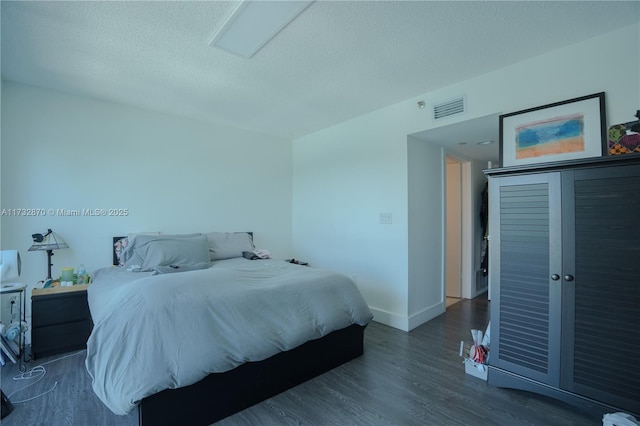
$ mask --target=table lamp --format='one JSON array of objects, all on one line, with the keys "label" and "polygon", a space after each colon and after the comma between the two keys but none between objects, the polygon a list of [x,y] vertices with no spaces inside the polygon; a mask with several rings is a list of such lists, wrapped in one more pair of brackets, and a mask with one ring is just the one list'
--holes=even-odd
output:
[{"label": "table lamp", "polygon": [[32,234],[32,236],[34,243],[27,251],[34,251],[43,250],[47,252],[47,261],[48,265],[47,274],[47,280],[51,280],[51,256],[53,256],[53,250],[69,248],[67,244],[61,239],[62,238],[50,229],[49,228],[45,234]]}]

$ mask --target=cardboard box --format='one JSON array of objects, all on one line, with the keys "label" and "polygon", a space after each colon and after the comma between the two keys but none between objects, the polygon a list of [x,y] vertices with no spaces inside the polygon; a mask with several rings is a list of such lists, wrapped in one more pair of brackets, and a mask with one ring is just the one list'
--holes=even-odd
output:
[{"label": "cardboard box", "polygon": [[467,357],[464,361],[466,374],[468,374],[483,380],[487,381],[488,366],[483,364],[479,364],[472,360]]}]

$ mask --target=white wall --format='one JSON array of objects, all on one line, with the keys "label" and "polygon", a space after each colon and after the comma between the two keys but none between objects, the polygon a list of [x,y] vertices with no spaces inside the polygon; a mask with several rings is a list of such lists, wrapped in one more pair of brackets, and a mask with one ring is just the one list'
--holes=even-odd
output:
[{"label": "white wall", "polygon": [[[294,143],[293,228],[294,250],[300,258],[310,261],[313,265],[335,269],[354,275],[358,284],[370,306],[376,309],[376,317],[386,316],[384,322],[392,325],[397,318],[399,326],[407,314],[407,210],[406,137],[400,140],[401,128],[394,124],[402,120],[401,116],[390,117],[385,113],[374,113],[313,134]],[[379,224],[379,213],[392,213],[392,224]],[[379,119],[392,122],[389,126],[381,126]]]},{"label": "white wall", "polygon": [[[607,124],[630,121],[640,104],[640,28],[637,24],[426,94],[376,111],[298,139],[293,144],[293,245],[297,255],[317,265],[342,270],[356,276],[359,287],[374,312],[375,320],[407,330],[444,311],[442,289],[443,263],[442,249],[443,171],[444,153],[435,147],[420,149],[408,135],[439,126],[494,114],[505,113],[603,91],[606,92]],[[469,112],[435,124],[428,115],[430,111],[416,108],[416,101],[423,100],[428,104],[465,94]],[[382,212],[393,212],[393,225],[379,225],[377,215]],[[414,218],[431,220],[424,228],[416,227]],[[419,194],[428,201],[412,200]]]},{"label": "white wall", "polygon": [[446,248],[445,261],[446,267],[445,271],[446,289],[445,295],[448,297],[455,297],[460,298],[462,294],[461,282],[462,256],[462,167],[460,162],[447,156],[446,167],[445,189],[446,193],[445,199],[446,225]]},{"label": "white wall", "polygon": [[61,267],[84,264],[90,272],[111,262],[111,237],[137,231],[161,231],[165,233],[179,233],[221,231],[253,231],[257,245],[282,258],[291,257],[291,141],[67,94],[2,82],[1,209],[28,208],[54,209],[127,208],[129,215],[122,217],[1,216],[1,248],[19,250],[23,261],[22,281],[32,285],[46,276],[46,253],[27,251],[32,243],[31,234],[44,232],[50,227],[69,244],[70,249],[55,251],[53,258],[53,276],[59,276]]},{"label": "white wall", "polygon": [[[409,249],[408,264],[408,283],[420,282],[420,285],[410,289],[412,293],[408,297],[407,316],[398,322],[400,329],[409,330],[444,312],[446,295],[443,283],[446,277],[445,270],[445,254],[441,250],[446,239],[446,230],[444,226],[434,226],[434,224],[443,224],[445,216],[445,195],[446,161],[444,151],[440,148],[409,136],[407,144],[407,170],[411,171],[408,187],[408,245]],[[377,322],[384,318],[376,317]]]}]

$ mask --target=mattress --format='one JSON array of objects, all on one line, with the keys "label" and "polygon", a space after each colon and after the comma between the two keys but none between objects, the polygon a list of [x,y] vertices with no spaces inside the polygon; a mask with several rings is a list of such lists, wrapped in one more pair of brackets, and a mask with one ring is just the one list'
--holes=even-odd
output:
[{"label": "mattress", "polygon": [[128,272],[122,268],[114,267],[100,269],[94,273],[94,279],[88,290],[88,299],[94,327],[87,344],[86,368],[91,377],[95,394],[116,414],[125,415],[132,411],[141,399],[161,391],[193,384],[209,374],[228,371],[246,362],[260,361],[353,324],[366,325],[373,316],[353,281],[342,273],[296,265],[274,259],[252,260],[236,258],[214,262],[210,268],[185,272],[154,275],[148,272]]}]

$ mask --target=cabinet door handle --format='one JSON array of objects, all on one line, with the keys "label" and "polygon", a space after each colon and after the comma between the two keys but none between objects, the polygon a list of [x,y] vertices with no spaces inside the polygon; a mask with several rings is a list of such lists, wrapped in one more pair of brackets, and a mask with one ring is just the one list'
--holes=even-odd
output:
[{"label": "cabinet door handle", "polygon": [[574,277],[571,275],[565,275],[564,278],[564,280],[570,282],[574,280]]},{"label": "cabinet door handle", "polygon": [[561,277],[557,274],[553,274],[552,276],[551,274],[551,279],[555,281],[559,280],[560,278]]}]

